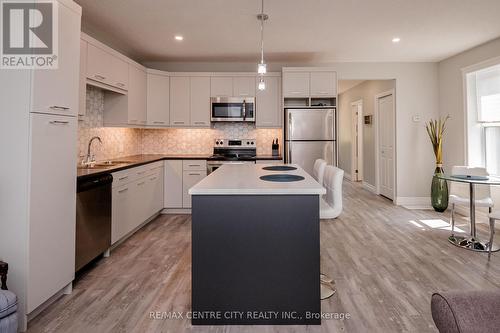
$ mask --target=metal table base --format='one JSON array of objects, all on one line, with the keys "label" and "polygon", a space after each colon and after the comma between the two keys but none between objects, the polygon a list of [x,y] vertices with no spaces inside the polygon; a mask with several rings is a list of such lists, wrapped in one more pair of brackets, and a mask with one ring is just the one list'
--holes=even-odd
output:
[{"label": "metal table base", "polygon": [[[449,242],[456,246],[473,251],[480,252],[488,252],[489,250],[487,243],[484,242],[472,237],[456,236],[449,236],[448,239]],[[492,252],[496,252],[500,250],[500,246],[493,244]]]}]

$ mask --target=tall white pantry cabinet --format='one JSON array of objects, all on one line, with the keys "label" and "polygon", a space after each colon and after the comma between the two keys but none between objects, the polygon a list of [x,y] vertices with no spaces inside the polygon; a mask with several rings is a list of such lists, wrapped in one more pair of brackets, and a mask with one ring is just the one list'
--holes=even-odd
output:
[{"label": "tall white pantry cabinet", "polygon": [[81,7],[70,0],[58,0],[58,69],[38,70],[0,69],[0,97],[2,122],[0,126],[0,136],[2,159],[0,166],[0,260],[9,263],[8,286],[18,297],[19,328],[25,331],[28,319],[36,315],[44,305],[62,293],[71,290],[71,283],[74,278],[76,199],[76,165],[77,119],[79,100],[80,34]]}]

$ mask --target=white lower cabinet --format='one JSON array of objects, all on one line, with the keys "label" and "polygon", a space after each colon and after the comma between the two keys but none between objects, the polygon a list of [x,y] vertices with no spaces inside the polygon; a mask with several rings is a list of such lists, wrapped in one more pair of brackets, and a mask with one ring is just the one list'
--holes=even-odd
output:
[{"label": "white lower cabinet", "polygon": [[191,195],[188,193],[189,189],[195,185],[204,178],[206,177],[206,170],[202,171],[198,171],[184,171],[183,174],[183,190],[182,194],[183,200],[183,208],[191,208]]},{"label": "white lower cabinet", "polygon": [[133,231],[151,217],[163,209],[163,162],[156,162],[130,169],[113,173],[112,208],[112,243],[115,243]]},{"label": "white lower cabinet", "polygon": [[204,178],[207,174],[206,160],[165,160],[165,185],[164,189],[165,197],[165,202],[164,207],[172,209],[187,208],[191,208],[191,197],[188,193],[189,189]]}]

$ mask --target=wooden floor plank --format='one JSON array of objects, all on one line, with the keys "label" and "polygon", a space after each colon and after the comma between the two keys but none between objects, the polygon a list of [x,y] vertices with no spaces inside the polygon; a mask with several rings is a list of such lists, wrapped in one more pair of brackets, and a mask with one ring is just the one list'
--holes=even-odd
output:
[{"label": "wooden floor plank", "polygon": [[[487,255],[459,249],[446,241],[449,231],[428,226],[421,220],[448,221],[449,213],[441,214],[432,211],[410,210],[394,205],[388,200],[362,189],[359,185],[346,182],[344,186],[344,211],[338,219],[321,221],[321,270],[335,279],[337,294],[322,303],[322,312],[327,313],[349,313],[351,318],[347,320],[324,320],[322,326],[191,326],[188,318],[155,320],[148,315],[153,311],[176,311],[184,314],[190,310],[191,254],[190,215],[162,215],[139,231],[114,250],[111,256],[100,261],[76,281],[73,293],[63,297],[30,322],[28,332],[203,332],[218,333],[263,332],[267,333],[298,332],[436,332],[430,313],[430,297],[433,291],[482,289],[491,290],[500,288],[500,253],[493,255],[491,262],[487,262]],[[486,219],[482,215],[478,225],[479,235],[485,238],[488,232]],[[468,231],[466,218],[460,218],[457,226]]]}]

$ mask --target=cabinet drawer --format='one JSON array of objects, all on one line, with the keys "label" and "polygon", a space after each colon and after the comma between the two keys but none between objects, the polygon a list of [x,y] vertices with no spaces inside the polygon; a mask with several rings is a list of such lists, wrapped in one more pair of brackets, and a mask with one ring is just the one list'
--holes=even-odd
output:
[{"label": "cabinet drawer", "polygon": [[112,187],[114,188],[122,186],[133,181],[132,175],[131,172],[132,169],[127,169],[125,170],[118,171],[112,173],[113,179]]},{"label": "cabinet drawer", "polygon": [[206,160],[183,160],[183,171],[207,171]]}]

